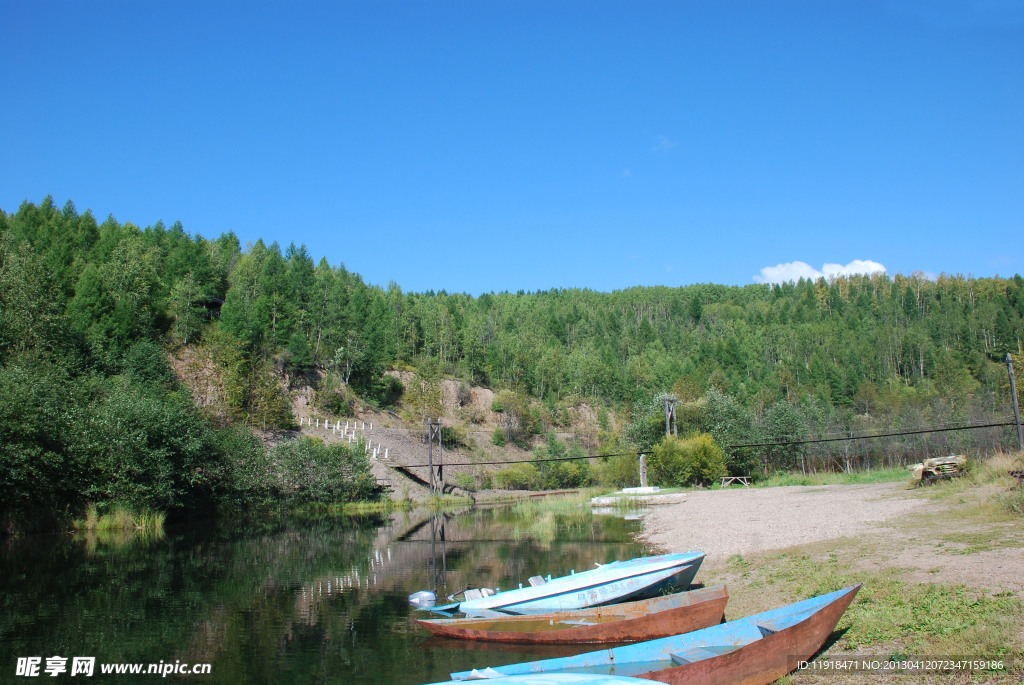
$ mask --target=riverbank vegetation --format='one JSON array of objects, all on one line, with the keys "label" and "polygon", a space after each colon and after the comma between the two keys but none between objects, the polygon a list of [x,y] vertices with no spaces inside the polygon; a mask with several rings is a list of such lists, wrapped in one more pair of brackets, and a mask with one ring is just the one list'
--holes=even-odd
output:
[{"label": "riverbank vegetation", "polygon": [[[1004,422],[1009,405],[1004,356],[1024,353],[1024,279],[880,274],[774,285],[633,288],[606,294],[576,289],[470,295],[441,292],[406,293],[395,283],[376,287],[342,266],[315,260],[304,246],[241,242],[231,231],[214,238],[191,235],[179,223],[144,227],[94,216],[48,198],[0,215],[0,517],[6,530],[82,516],[89,504],[192,514],[268,504],[348,501],[375,497],[364,454],[341,447],[284,439],[297,426],[293,406],[299,394],[315,409],[346,415],[358,407],[394,408],[410,418],[426,416],[440,404],[434,392],[441,378],[458,380],[460,409],[474,384],[497,390],[491,410],[498,418],[486,445],[533,450],[532,462],[492,474],[496,486],[554,488],[636,484],[632,460],[557,460],[563,457],[653,449],[665,431],[662,392],[676,396],[681,441],[710,435],[729,474],[762,477],[781,471],[848,471],[897,465],[937,453],[996,451],[1014,438],[1007,427],[816,444],[791,444],[812,435],[840,436],[923,426]],[[471,450],[470,430],[483,427],[481,412],[465,410],[447,435]],[[700,479],[708,481],[722,469],[710,446],[701,453]]]}]

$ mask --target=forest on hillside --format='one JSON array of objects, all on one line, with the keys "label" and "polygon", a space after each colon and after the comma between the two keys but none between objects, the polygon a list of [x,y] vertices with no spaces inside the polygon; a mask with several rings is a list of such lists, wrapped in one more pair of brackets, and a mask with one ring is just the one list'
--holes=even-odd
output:
[{"label": "forest on hillside", "polygon": [[[189,506],[254,495],[234,456],[239,442],[258,452],[248,428],[288,428],[294,423],[287,391],[308,385],[322,403],[337,403],[352,395],[376,407],[401,403],[404,389],[389,369],[439,374],[504,391],[526,409],[506,428],[524,443],[557,427],[565,407],[587,401],[623,418],[620,431],[606,431],[604,443],[649,448],[665,427],[660,394],[678,397],[680,433],[711,432],[735,472],[845,463],[879,457],[869,441],[743,451],[729,446],[754,442],[1007,419],[1010,408],[1005,356],[1024,354],[1024,278],[876,274],[778,285],[641,287],[607,293],[578,289],[472,295],[443,292],[405,293],[395,281],[384,287],[364,282],[357,273],[312,256],[304,245],[244,244],[231,231],[212,239],[189,234],[180,223],[142,228],[110,217],[101,222],[69,201],[61,208],[49,197],[0,215],[0,492],[5,512],[37,507],[59,510],[102,498],[134,498],[157,507]],[[1008,445],[1009,428],[918,436],[885,444],[894,453]],[[215,391],[202,408],[170,370],[166,350],[192,348],[213,371]],[[108,441],[112,433],[137,446],[137,463],[126,471]]]}]

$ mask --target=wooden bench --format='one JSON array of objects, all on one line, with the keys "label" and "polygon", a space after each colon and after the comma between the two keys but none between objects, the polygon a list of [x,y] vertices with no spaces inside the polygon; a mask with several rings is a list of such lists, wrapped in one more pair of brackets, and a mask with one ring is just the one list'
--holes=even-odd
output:
[{"label": "wooden bench", "polygon": [[749,487],[750,483],[750,476],[734,476],[732,477],[723,477],[721,480],[721,486],[723,489],[729,486],[731,483],[736,482],[740,483],[744,485],[744,487]]}]

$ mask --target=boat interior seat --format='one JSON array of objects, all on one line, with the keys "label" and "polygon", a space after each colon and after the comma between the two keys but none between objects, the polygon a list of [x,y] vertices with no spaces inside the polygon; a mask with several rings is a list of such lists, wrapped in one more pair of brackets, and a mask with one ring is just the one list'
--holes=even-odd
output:
[{"label": "boat interior seat", "polygon": [[484,595],[482,593],[479,589],[466,589],[465,592],[465,597],[466,601],[481,599]]},{"label": "boat interior seat", "polygon": [[737,646],[718,646],[709,648],[695,647],[682,651],[669,654],[673,662],[679,665],[684,665],[717,657],[734,650],[738,648]]},{"label": "boat interior seat", "polygon": [[782,616],[772,619],[757,622],[757,627],[763,638],[790,627],[802,620],[810,616],[814,610],[809,610],[800,613]]},{"label": "boat interior seat", "polygon": [[481,588],[480,591],[483,597],[488,597],[492,596],[497,593],[497,590],[490,588]]},{"label": "boat interior seat", "polygon": [[529,578],[529,584],[534,587],[540,586],[547,582],[543,576],[534,576]]}]

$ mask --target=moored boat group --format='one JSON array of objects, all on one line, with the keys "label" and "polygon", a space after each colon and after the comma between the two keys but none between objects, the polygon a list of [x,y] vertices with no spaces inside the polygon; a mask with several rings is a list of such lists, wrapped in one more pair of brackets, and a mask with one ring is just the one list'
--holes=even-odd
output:
[{"label": "moored boat group", "polygon": [[[507,685],[599,685],[652,680],[670,684],[769,683],[796,669],[800,662],[809,660],[822,647],[861,587],[856,585],[759,614],[724,622],[728,591],[724,585],[687,590],[705,556],[701,551],[612,562],[594,569],[557,578],[532,577],[528,586],[510,590],[466,590],[463,601],[440,606],[423,606],[422,592],[410,598],[421,606],[448,616],[442,619],[422,619],[417,622],[436,635],[448,638],[527,644],[586,644],[615,643],[620,645],[565,657],[452,673],[450,682],[498,678]],[[465,613],[465,617],[451,617],[455,611]],[[676,588],[684,591],[666,594]]]}]

